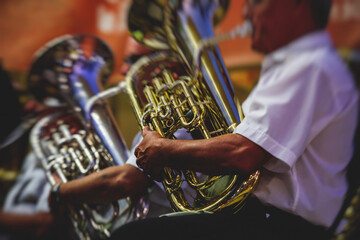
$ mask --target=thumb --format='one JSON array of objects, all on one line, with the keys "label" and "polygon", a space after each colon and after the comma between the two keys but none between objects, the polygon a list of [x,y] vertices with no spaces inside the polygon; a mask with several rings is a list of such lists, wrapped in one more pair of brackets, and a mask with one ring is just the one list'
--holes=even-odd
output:
[{"label": "thumb", "polygon": [[151,132],[150,128],[147,126],[146,125],[143,129],[143,135],[144,137],[147,133]]}]

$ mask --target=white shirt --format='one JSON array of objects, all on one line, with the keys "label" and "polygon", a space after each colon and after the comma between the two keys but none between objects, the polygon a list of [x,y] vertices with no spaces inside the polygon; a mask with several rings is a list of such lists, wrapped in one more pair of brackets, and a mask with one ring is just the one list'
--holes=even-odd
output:
[{"label": "white shirt", "polygon": [[21,171],[14,185],[7,194],[5,200],[3,207],[4,212],[24,214],[33,214],[41,212],[49,212],[48,197],[51,187],[50,183],[48,183],[44,170],[41,166],[40,162],[32,151],[26,157],[22,166]]},{"label": "white shirt", "polygon": [[274,52],[266,57],[263,63],[260,80],[243,105],[245,117],[242,123],[238,125],[234,132],[242,135],[259,145],[274,156],[266,163],[258,186],[254,193],[262,202],[301,216],[314,224],[330,227],[340,208],[347,189],[346,175],[346,167],[352,155],[353,149],[353,137],[357,120],[358,98],[358,93],[351,76],[332,46],[331,40],[326,32],[318,31],[307,35]]}]

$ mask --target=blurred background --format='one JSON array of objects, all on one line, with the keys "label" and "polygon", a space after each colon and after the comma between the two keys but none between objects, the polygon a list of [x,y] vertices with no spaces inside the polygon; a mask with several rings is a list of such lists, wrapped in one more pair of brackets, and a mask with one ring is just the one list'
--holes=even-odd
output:
[{"label": "blurred background", "polygon": [[[67,34],[92,34],[101,38],[111,47],[115,57],[115,68],[108,81],[109,86],[124,79],[120,72],[126,50],[125,44],[128,37],[127,24],[127,13],[131,0],[30,0],[0,0],[0,68],[2,73],[0,81],[9,80],[14,87],[16,96],[20,105],[24,105],[32,97],[27,85],[26,78],[29,69],[32,62],[34,53],[46,43],[55,38]],[[339,52],[352,70],[357,80],[359,79],[360,63],[360,0],[334,0],[328,29]],[[262,56],[252,51],[250,47],[250,38],[246,38],[228,41],[219,45],[232,80],[237,94],[242,101],[257,82]],[[16,159],[10,154],[0,153],[0,204],[7,190],[13,183],[17,175],[22,159],[21,153],[27,150],[27,144],[18,144],[12,151],[19,155]],[[126,96],[119,96],[111,99],[111,105],[121,130],[129,147],[133,137],[138,130],[136,122]],[[243,21],[240,10],[244,0],[233,0],[224,19],[215,29],[216,34],[227,31]],[[2,110],[1,106],[5,106],[13,95],[0,95],[0,119],[6,119],[8,112]],[[0,122],[5,129],[8,123]]]}]

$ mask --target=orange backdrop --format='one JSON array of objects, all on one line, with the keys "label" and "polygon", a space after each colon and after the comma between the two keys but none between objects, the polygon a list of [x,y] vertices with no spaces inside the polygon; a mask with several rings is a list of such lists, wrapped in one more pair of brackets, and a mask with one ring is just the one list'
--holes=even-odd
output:
[{"label": "orange backdrop", "polygon": [[[31,62],[34,52],[48,41],[61,35],[70,34],[87,33],[97,35],[107,42],[113,50],[116,57],[116,66],[118,70],[121,64],[124,52],[124,45],[127,34],[126,23],[126,12],[132,0],[36,0],[0,0],[0,58],[5,69],[12,71],[27,71]],[[334,0],[329,29],[337,46],[355,49],[360,49],[360,0]],[[250,50],[250,38],[233,40],[220,45],[226,63],[230,66],[243,66],[257,64],[261,61],[261,56]],[[233,0],[226,16],[216,31],[220,32],[228,30],[242,22],[241,13],[242,0]]]}]

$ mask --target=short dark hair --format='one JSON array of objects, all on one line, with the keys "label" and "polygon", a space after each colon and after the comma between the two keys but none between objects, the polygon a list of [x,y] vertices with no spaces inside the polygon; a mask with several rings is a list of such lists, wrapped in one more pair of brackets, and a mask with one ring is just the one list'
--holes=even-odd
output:
[{"label": "short dark hair", "polygon": [[316,24],[318,28],[322,29],[326,27],[328,23],[330,13],[332,2],[332,0],[310,0],[312,14],[314,18]]}]

